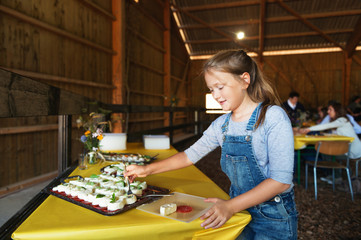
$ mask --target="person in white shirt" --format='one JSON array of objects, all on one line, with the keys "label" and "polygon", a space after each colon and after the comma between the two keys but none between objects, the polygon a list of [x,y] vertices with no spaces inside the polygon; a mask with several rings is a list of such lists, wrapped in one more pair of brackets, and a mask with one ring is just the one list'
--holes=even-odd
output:
[{"label": "person in white shirt", "polygon": [[321,124],[323,123],[308,128],[304,128],[300,129],[300,133],[307,133],[311,131],[321,131],[333,129],[333,133],[354,138],[354,142],[353,140],[350,147],[350,159],[356,159],[361,157],[361,142],[356,133],[353,126],[351,124],[346,115],[346,111],[345,110],[340,103],[334,102],[328,106],[328,115],[331,121],[327,123]]},{"label": "person in white shirt", "polygon": [[[355,120],[352,115],[348,114],[346,114],[347,117],[350,122],[351,123],[354,130],[358,137],[359,139],[361,136],[361,127]],[[331,118],[330,117],[328,114],[320,123],[320,124],[324,124],[329,123]],[[333,101],[330,101],[329,105],[332,105],[333,103]]]},{"label": "person in white shirt", "polygon": [[299,102],[299,93],[292,91],[289,95],[289,96],[288,100],[283,103],[283,106],[287,113],[291,121],[291,123],[293,127],[297,126],[298,122],[298,118],[300,117],[300,112],[304,112],[305,110],[304,106]]}]

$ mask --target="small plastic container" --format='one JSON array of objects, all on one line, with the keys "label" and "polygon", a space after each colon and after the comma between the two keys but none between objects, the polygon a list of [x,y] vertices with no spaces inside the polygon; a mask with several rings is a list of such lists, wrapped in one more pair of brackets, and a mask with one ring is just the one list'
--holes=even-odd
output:
[{"label": "small plastic container", "polygon": [[158,149],[160,150],[165,149],[169,149],[170,147],[170,141],[168,136],[164,135],[144,135],[143,137],[145,150],[146,149]]},{"label": "small plastic container", "polygon": [[103,138],[100,142],[100,150],[106,152],[112,152],[121,150],[125,150],[126,148],[127,137],[126,133],[105,133],[103,134]]}]

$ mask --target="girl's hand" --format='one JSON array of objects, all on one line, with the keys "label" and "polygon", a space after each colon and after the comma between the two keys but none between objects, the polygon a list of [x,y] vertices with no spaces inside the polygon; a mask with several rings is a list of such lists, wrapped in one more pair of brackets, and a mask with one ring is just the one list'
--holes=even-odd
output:
[{"label": "girl's hand", "polygon": [[217,198],[208,198],[204,200],[207,202],[213,202],[215,203],[212,208],[208,210],[205,214],[200,217],[201,220],[206,220],[200,225],[206,229],[211,228],[215,229],[220,227],[225,223],[232,217],[233,213],[229,207],[227,206],[227,202],[228,201]]},{"label": "girl's hand", "polygon": [[133,164],[126,167],[126,171],[123,173],[125,177],[128,177],[134,179],[136,177],[144,177],[148,176],[148,174],[146,170],[146,166],[141,166]]}]

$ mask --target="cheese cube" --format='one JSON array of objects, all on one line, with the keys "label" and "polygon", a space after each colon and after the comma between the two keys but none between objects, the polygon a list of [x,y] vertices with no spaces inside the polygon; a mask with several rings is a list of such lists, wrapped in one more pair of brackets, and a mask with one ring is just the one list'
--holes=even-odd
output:
[{"label": "cheese cube", "polygon": [[164,216],[169,215],[175,212],[176,212],[177,208],[177,205],[175,203],[171,203],[169,204],[165,204],[161,206],[160,207],[160,214]]}]

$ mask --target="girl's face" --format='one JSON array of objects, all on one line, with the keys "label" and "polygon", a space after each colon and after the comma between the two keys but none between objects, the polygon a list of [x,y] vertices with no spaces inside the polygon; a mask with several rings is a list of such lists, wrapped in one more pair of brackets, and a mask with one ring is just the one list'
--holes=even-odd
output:
[{"label": "girl's face", "polygon": [[331,119],[335,119],[336,115],[336,113],[333,107],[331,106],[329,106],[328,108],[328,112],[327,110],[329,116],[330,116]]},{"label": "girl's face", "polygon": [[228,73],[217,71],[211,70],[205,73],[205,79],[207,86],[210,90],[214,99],[219,103],[224,111],[234,111],[241,106],[244,98],[247,94],[246,90],[249,85],[244,78],[246,74],[249,76],[247,72],[241,75],[241,79],[236,79],[234,75]]}]

